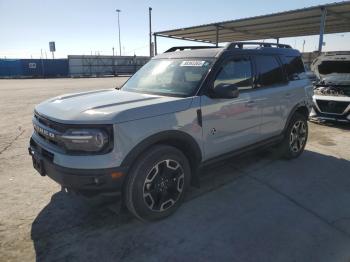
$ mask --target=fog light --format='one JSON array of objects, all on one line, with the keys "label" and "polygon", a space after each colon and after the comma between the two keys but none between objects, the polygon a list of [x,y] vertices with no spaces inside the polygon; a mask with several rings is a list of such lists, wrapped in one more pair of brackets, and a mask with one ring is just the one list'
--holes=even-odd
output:
[{"label": "fog light", "polygon": [[94,182],[95,184],[99,184],[100,182],[101,181],[97,178],[94,178]]}]

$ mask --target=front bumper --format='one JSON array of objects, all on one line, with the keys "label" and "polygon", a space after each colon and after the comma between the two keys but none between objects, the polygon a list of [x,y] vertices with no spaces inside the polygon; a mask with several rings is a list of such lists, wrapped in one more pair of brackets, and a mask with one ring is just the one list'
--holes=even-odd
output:
[{"label": "front bumper", "polygon": [[46,175],[55,181],[68,191],[72,191],[86,195],[93,195],[107,193],[116,193],[120,192],[127,172],[127,168],[121,167],[102,169],[85,169],[67,168],[58,165],[53,162],[54,154],[44,149],[32,140],[28,149],[29,153],[32,157],[34,167],[42,176],[46,176]]},{"label": "front bumper", "polygon": [[346,123],[350,123],[350,115],[349,117],[339,116],[330,115],[326,114],[325,114],[320,113],[312,115],[310,113],[309,119],[312,121],[321,122],[326,121],[341,122]]},{"label": "front bumper", "polygon": [[346,114],[339,115],[335,114],[329,114],[320,112],[316,107],[313,107],[310,113],[309,118],[312,121],[318,121],[316,122],[325,121],[330,121],[339,122],[350,123],[350,113]]},{"label": "front bumper", "polygon": [[[313,106],[308,119],[315,121],[330,121],[350,123],[350,99],[345,97],[317,96],[315,95],[313,98]],[[341,108],[338,106],[341,105]]]}]

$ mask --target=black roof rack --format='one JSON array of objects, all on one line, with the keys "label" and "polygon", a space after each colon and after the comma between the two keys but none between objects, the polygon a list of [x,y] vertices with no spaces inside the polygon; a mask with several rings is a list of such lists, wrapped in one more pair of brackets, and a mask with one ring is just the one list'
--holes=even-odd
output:
[{"label": "black roof rack", "polygon": [[243,48],[248,45],[256,45],[262,48],[273,48],[271,47],[278,48],[291,48],[291,46],[290,45],[274,43],[258,42],[232,42],[228,44],[227,43],[226,49]]},{"label": "black roof rack", "polygon": [[215,46],[175,46],[177,47],[173,47],[165,51],[165,53],[179,51],[187,50],[202,49],[215,48],[219,48]]},{"label": "black roof rack", "polygon": [[[262,48],[286,48],[290,49],[292,48],[290,45],[274,43],[258,42],[229,42],[225,47],[226,50],[235,49],[243,49],[245,45],[246,46],[250,46],[254,45],[259,47]],[[178,51],[188,50],[203,49],[221,48],[223,47],[209,46],[174,46],[176,47],[172,47],[164,52],[165,53],[173,52]]]}]

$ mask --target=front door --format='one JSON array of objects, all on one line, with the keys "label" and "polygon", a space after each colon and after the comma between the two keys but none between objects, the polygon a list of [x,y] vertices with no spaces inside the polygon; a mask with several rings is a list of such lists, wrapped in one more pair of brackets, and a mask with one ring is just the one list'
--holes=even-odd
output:
[{"label": "front door", "polygon": [[[260,103],[258,95],[253,88],[253,76],[251,59],[248,57],[235,57],[226,60],[221,66],[213,80],[209,85],[208,95],[201,96],[201,105],[203,125],[203,135],[205,155],[205,159],[209,159],[245,146],[253,143],[259,140],[260,135],[261,113]],[[219,83],[234,84],[238,87],[240,93],[237,98],[228,99],[214,98],[210,97],[210,89],[213,90]]]}]

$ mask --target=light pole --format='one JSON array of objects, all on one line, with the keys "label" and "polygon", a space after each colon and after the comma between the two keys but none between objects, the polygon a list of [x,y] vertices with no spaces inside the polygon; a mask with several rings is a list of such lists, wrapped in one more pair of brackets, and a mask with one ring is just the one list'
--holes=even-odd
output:
[{"label": "light pole", "polygon": [[120,29],[120,24],[119,15],[121,11],[120,9],[116,9],[117,14],[118,18],[118,27],[119,41],[119,52],[120,50],[119,54],[121,57],[121,44]]},{"label": "light pole", "polygon": [[152,39],[152,19],[151,12],[152,14],[152,9],[153,8],[149,7],[149,43],[150,53],[150,57],[154,56],[153,55]]}]

